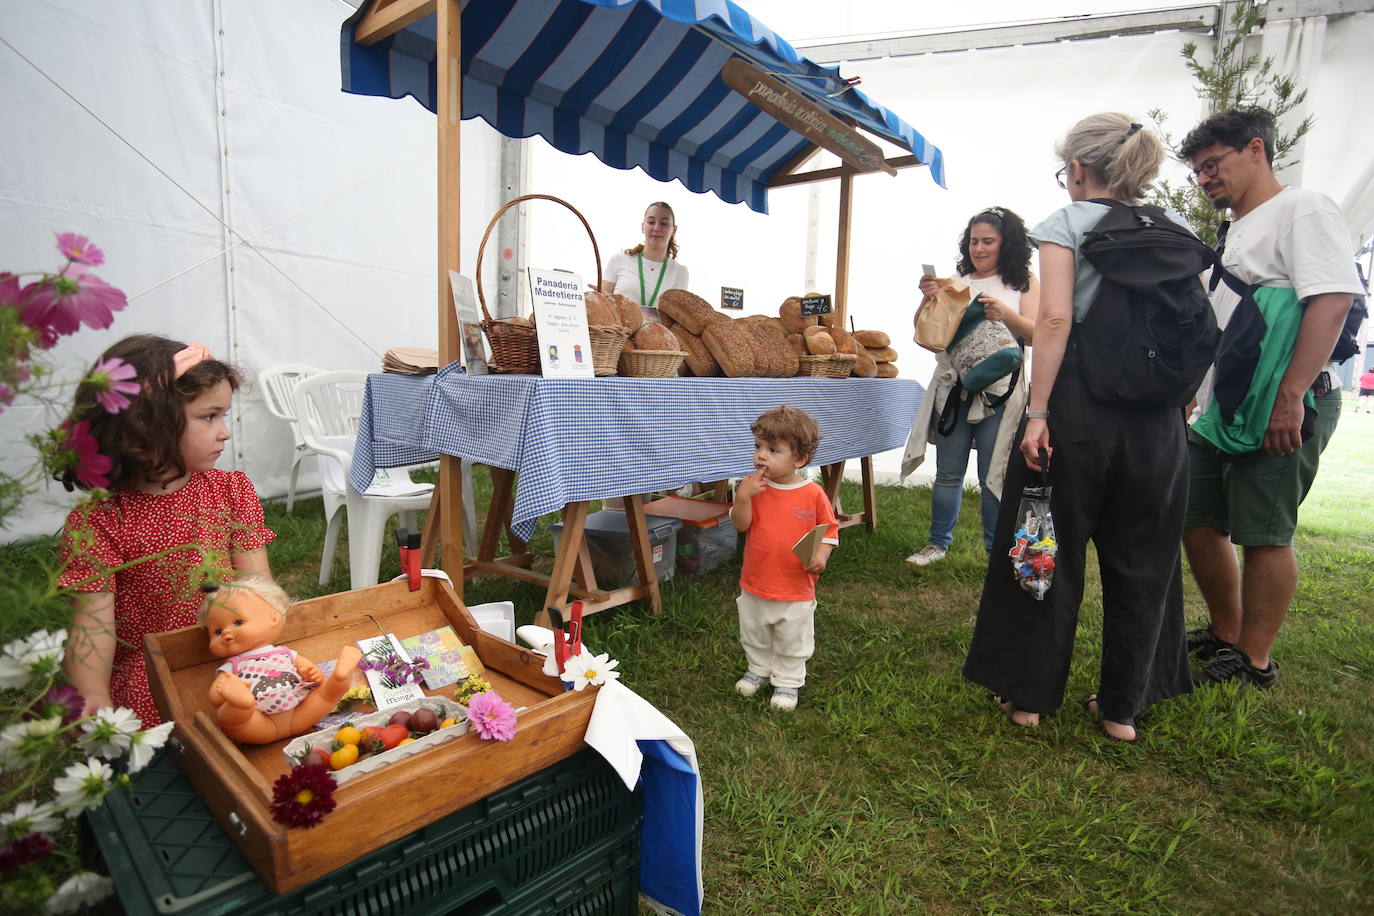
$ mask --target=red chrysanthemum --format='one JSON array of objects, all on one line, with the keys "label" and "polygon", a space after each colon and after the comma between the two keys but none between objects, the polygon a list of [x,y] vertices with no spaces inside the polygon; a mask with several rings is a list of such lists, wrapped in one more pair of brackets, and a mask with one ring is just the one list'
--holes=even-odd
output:
[{"label": "red chrysanthemum", "polygon": [[89,422],[79,421],[74,424],[62,426],[68,434],[62,448],[73,455],[75,476],[78,482],[87,489],[103,489],[109,486],[108,474],[113,466],[110,458],[100,453],[98,444],[89,431]]},{"label": "red chrysanthemum", "polygon": [[39,833],[29,833],[0,848],[0,875],[7,876],[19,868],[42,859],[54,848],[54,844],[46,835]]},{"label": "red chrysanthemum", "polygon": [[109,328],[113,321],[113,312],[121,310],[128,304],[123,292],[92,274],[83,273],[70,264],[57,274],[43,279],[25,288],[21,294],[25,301],[21,317],[25,324],[41,333],[50,332],[60,336],[75,333],[83,323],[94,329]]},{"label": "red chrysanthemum", "polygon": [[309,828],[318,824],[324,815],[335,809],[336,803],[333,794],[337,784],[328,771],[318,763],[298,767],[280,777],[274,785],[271,812],[274,820],[287,826]]}]

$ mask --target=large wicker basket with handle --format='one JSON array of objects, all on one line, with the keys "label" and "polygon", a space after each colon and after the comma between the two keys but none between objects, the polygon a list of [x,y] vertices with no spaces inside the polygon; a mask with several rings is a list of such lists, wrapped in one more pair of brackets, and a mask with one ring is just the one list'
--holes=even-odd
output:
[{"label": "large wicker basket with handle", "polygon": [[487,306],[482,285],[482,266],[486,245],[501,216],[509,209],[524,202],[538,199],[552,201],[570,210],[583,225],[591,242],[596,266],[596,288],[601,289],[602,271],[598,245],[587,220],[574,206],[558,197],[544,194],[530,194],[514,198],[499,209],[490,220],[479,245],[476,272],[478,297],[483,316],[482,327],[492,350],[491,368],[493,372],[512,374],[537,374],[541,372],[536,330],[532,323],[528,325],[506,319],[493,319]]}]

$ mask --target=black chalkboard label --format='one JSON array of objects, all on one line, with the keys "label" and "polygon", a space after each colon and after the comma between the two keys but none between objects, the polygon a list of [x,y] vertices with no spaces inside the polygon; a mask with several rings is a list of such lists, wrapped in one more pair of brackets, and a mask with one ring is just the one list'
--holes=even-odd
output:
[{"label": "black chalkboard label", "polygon": [[832,311],[830,295],[803,296],[800,301],[801,316],[809,316],[827,314]]},{"label": "black chalkboard label", "polygon": [[721,287],[721,309],[743,310],[744,306],[744,292],[742,288],[725,287]]}]

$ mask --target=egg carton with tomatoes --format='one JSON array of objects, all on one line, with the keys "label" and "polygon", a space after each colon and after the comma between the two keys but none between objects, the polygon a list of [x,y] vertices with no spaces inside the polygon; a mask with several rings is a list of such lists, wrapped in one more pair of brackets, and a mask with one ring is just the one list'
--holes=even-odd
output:
[{"label": "egg carton with tomatoes", "polygon": [[[291,766],[318,762],[332,770],[334,779],[341,785],[352,779],[466,734],[470,728],[464,707],[454,701],[427,697],[411,700],[360,717],[340,726],[299,736],[285,746],[284,753]],[[434,716],[434,728],[424,732],[410,727],[410,722],[421,709]],[[359,735],[359,742],[340,742],[340,734],[350,728]],[[354,757],[348,747],[358,747],[358,755]],[[405,732],[405,737],[399,737],[398,727]]]}]

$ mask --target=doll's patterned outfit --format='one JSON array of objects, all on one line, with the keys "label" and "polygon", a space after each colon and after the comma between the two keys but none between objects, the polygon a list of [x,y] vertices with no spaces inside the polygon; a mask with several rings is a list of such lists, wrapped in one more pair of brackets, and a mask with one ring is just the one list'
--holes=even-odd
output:
[{"label": "doll's patterned outfit", "polygon": [[296,669],[297,652],[285,647],[268,645],[233,657],[216,670],[235,675],[247,683],[254,696],[257,710],[269,715],[293,709],[315,688],[314,684],[301,679]]}]

